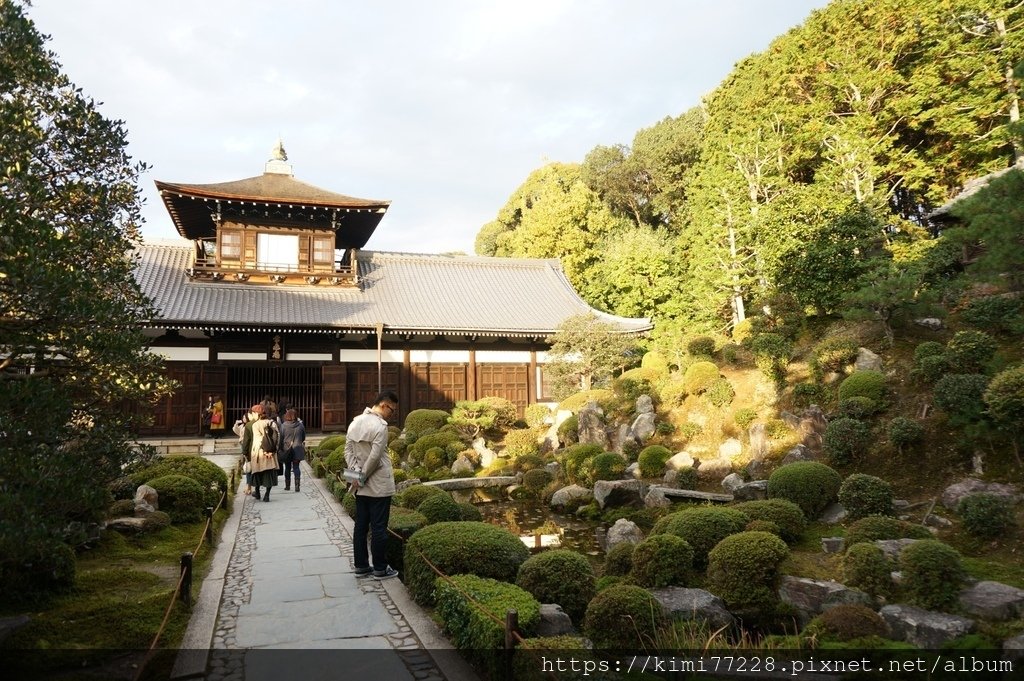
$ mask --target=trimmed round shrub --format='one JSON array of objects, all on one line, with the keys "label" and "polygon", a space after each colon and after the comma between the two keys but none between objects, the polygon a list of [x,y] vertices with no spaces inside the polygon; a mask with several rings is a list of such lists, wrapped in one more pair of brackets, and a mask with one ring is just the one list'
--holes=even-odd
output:
[{"label": "trimmed round shrub", "polygon": [[898,448],[902,450],[903,447],[915,444],[921,441],[924,436],[924,427],[918,421],[904,417],[895,417],[889,423],[887,429],[887,433],[889,441]]},{"label": "trimmed round shrub", "polygon": [[698,361],[688,367],[685,372],[682,381],[684,387],[689,394],[700,394],[707,390],[719,377],[719,369],[714,363],[706,361]]},{"label": "trimmed round shrub", "polygon": [[1024,365],[1019,365],[994,375],[983,396],[984,401],[988,408],[988,413],[997,425],[1012,430],[1019,428],[1024,424]]},{"label": "trimmed round shrub", "polygon": [[[418,512],[400,507],[392,506],[390,509],[386,550],[388,564],[400,571],[404,571],[404,553],[405,543],[414,533],[428,524],[427,519]],[[348,508],[346,502],[351,498],[352,510],[350,516],[355,518],[355,497],[348,493],[341,502]]]},{"label": "trimmed round shrub", "polygon": [[909,603],[931,610],[940,610],[954,606],[957,602],[965,575],[959,553],[947,544],[933,539],[926,539],[907,546],[900,554],[899,565],[902,576],[902,590]]},{"label": "trimmed round shrub", "polygon": [[768,378],[775,381],[779,381],[785,376],[785,370],[792,352],[792,346],[786,338],[778,333],[760,333],[752,337],[750,344],[755,360],[755,366]]},{"label": "trimmed round shrub", "polygon": [[537,441],[537,431],[530,429],[512,429],[507,432],[503,441],[505,448],[505,453],[510,457],[514,459],[522,456],[535,455],[539,452],[539,445]]},{"label": "trimmed round shrub", "polygon": [[744,531],[757,531],[766,532],[781,537],[781,528],[774,522],[766,520],[751,520],[744,529]]},{"label": "trimmed round shrub", "polygon": [[864,397],[870,399],[880,408],[884,407],[887,403],[888,391],[886,384],[885,376],[882,372],[873,370],[861,370],[855,372],[842,381],[839,387],[838,396],[840,401],[855,397]]},{"label": "trimmed round shrub", "polygon": [[777,600],[776,592],[780,577],[778,567],[789,556],[789,549],[779,537],[768,532],[740,532],[726,537],[711,550],[708,557],[707,583],[709,589],[724,600],[729,608],[767,608]]},{"label": "trimmed round shrub", "polygon": [[939,342],[933,341],[925,341],[915,347],[913,358],[916,365],[919,361],[927,357],[943,356],[945,352],[945,346]]},{"label": "trimmed round shrub", "polygon": [[566,398],[559,403],[558,410],[567,410],[577,414],[582,409],[590,402],[596,402],[607,412],[612,409],[615,405],[617,398],[613,390],[602,388],[597,388],[589,390],[584,390],[576,393]]},{"label": "trimmed round shrub", "polygon": [[445,465],[453,463],[458,454],[465,449],[466,444],[455,430],[441,430],[441,431],[424,434],[417,438],[415,442],[407,448],[407,453],[410,460],[417,462],[424,462],[428,451],[436,447],[443,450]]},{"label": "trimmed round shrub", "polygon": [[196,522],[202,519],[202,511],[204,507],[204,490],[200,483],[189,477],[182,475],[167,475],[151,480],[146,483],[157,491],[159,508],[168,514],[174,523],[187,523]]},{"label": "trimmed round shrub", "polygon": [[341,474],[346,467],[346,463],[344,455],[344,446],[341,446],[329,454],[324,461],[323,465],[327,472],[335,474]]},{"label": "trimmed round shrub", "polygon": [[551,411],[549,407],[543,404],[534,403],[527,406],[524,412],[524,418],[527,424],[531,428],[539,428],[545,425],[546,421],[551,415]]},{"label": "trimmed round shrub", "polygon": [[859,346],[856,340],[839,337],[822,340],[814,348],[811,360],[811,365],[818,374],[833,372],[842,372],[848,365],[853,364],[857,357]]},{"label": "trimmed round shrub", "polygon": [[857,419],[869,417],[878,411],[878,406],[874,401],[869,398],[863,397],[852,397],[839,402],[838,409],[841,416]]},{"label": "trimmed round shrub", "polygon": [[956,422],[969,422],[979,420],[982,416],[985,406],[983,398],[989,383],[988,377],[980,374],[947,374],[936,382],[933,391],[933,399],[935,406],[945,412]]},{"label": "trimmed round shrub", "polygon": [[944,355],[936,355],[934,356],[926,356],[915,362],[915,365],[911,372],[911,376],[916,379],[924,381],[928,383],[933,383],[938,380],[944,375],[950,372],[950,367]]},{"label": "trimmed round shrub", "polygon": [[576,444],[565,449],[561,459],[562,469],[569,482],[577,484],[588,484],[592,460],[598,455],[604,453],[604,449],[598,445],[590,444]]},{"label": "trimmed round shrub", "polygon": [[807,633],[814,634],[824,638],[845,642],[867,637],[888,637],[891,632],[884,619],[877,613],[864,605],[856,604],[839,604],[830,608],[814,619],[807,627]]},{"label": "trimmed round shrub", "polygon": [[998,537],[1015,524],[1013,509],[1009,501],[1003,497],[987,493],[966,495],[959,503],[957,507],[957,513],[961,516],[966,530],[973,536],[986,539],[990,539]]},{"label": "trimmed round shrub", "polygon": [[483,514],[475,505],[469,502],[459,502],[458,507],[460,511],[459,521],[479,522],[483,520]]},{"label": "trimmed round shrub", "polygon": [[28,545],[18,546],[17,555],[6,555],[0,563],[0,579],[3,579],[5,600],[18,603],[23,602],[31,602],[41,596],[45,597],[53,594],[67,591],[74,587],[76,572],[76,556],[74,550],[64,542],[51,538],[40,537]]},{"label": "trimmed round shrub", "polygon": [[613,586],[624,583],[625,577],[618,575],[613,575],[607,574],[597,579],[595,586],[596,593],[599,593]]},{"label": "trimmed round shrub", "polygon": [[687,351],[690,356],[709,356],[714,354],[715,350],[715,340],[707,336],[698,336],[688,341],[687,346]]},{"label": "trimmed round shrub", "polygon": [[800,539],[806,526],[806,520],[803,512],[799,506],[792,502],[784,499],[766,499],[764,500],[755,500],[738,503],[733,507],[746,515],[753,521],[768,521],[774,523],[779,529],[778,535],[787,543],[793,543]]},{"label": "trimmed round shrub", "polygon": [[646,589],[633,585],[618,584],[601,591],[588,603],[583,625],[583,631],[597,649],[617,649],[624,650],[650,647],[659,629],[667,623],[661,605]]},{"label": "trimmed round shrub", "polygon": [[618,480],[623,478],[627,464],[625,458],[618,454],[613,452],[603,452],[593,457],[590,466],[590,473],[587,478],[592,482],[606,480]]},{"label": "trimmed round shrub", "polygon": [[415,484],[402,491],[398,496],[398,504],[403,507],[414,511],[423,501],[429,497],[437,495],[447,495],[447,492],[437,487],[431,485]]},{"label": "trimmed round shrub", "polygon": [[479,401],[495,412],[494,428],[501,430],[507,430],[513,427],[518,418],[518,410],[515,404],[507,398],[495,396],[488,396],[480,399]]},{"label": "trimmed round shrub", "polygon": [[828,423],[822,441],[823,452],[832,464],[843,466],[851,464],[867,451],[869,440],[869,428],[862,422],[853,418],[841,417]]},{"label": "trimmed round shrub", "polygon": [[756,409],[747,407],[738,409],[734,412],[733,417],[734,422],[742,429],[745,430],[756,420],[758,415]]},{"label": "trimmed round shrub", "polygon": [[659,476],[664,472],[665,464],[672,456],[672,452],[666,447],[659,445],[650,445],[641,451],[637,459],[641,476],[646,477],[655,477]]},{"label": "trimmed round shrub", "polygon": [[[356,496],[347,491],[346,491],[340,502],[350,518],[354,519],[356,514]],[[391,516],[393,517],[395,511],[403,507],[395,507],[393,506],[391,510]],[[410,509],[401,509],[405,511]]]},{"label": "trimmed round shrub", "polygon": [[732,385],[725,377],[714,380],[704,393],[704,398],[713,405],[720,408],[728,406],[733,400],[735,396],[735,391]]},{"label": "trimmed round shrub", "polygon": [[430,496],[422,501],[416,508],[417,512],[424,516],[429,524],[447,521],[458,521],[462,520],[462,512],[457,501],[448,493],[444,493]]},{"label": "trimmed round shrub", "polygon": [[574,444],[578,442],[578,416],[574,414],[564,420],[559,426],[557,430],[558,441],[565,446]]},{"label": "trimmed round shrub", "polygon": [[183,475],[196,481],[203,489],[203,505],[208,506],[216,506],[223,491],[227,489],[228,482],[227,475],[221,467],[211,461],[200,456],[171,456],[161,458],[146,468],[132,475],[131,478],[135,485],[148,484],[150,480],[168,475]]},{"label": "trimmed round shrub", "polygon": [[890,516],[894,514],[892,489],[888,482],[875,476],[861,473],[856,473],[847,477],[843,482],[838,493],[838,499],[847,511],[851,520],[856,520],[873,515]]},{"label": "trimmed round shrub", "polygon": [[447,411],[431,409],[417,409],[410,412],[406,417],[404,424],[404,431],[407,436],[416,439],[425,434],[438,431],[447,423],[450,415]]},{"label": "trimmed round shrub", "polygon": [[581,622],[586,610],[587,605],[596,593],[594,572],[585,556],[570,550],[549,550],[530,557],[520,566],[516,580],[516,584],[530,593],[541,603],[558,603],[576,624]]},{"label": "trimmed round shrub", "polygon": [[110,518],[119,518],[134,515],[135,503],[133,499],[120,499],[111,504],[107,511],[107,516]]},{"label": "trimmed round shrub", "polygon": [[[686,386],[681,378],[674,378],[665,383],[659,391],[659,395],[661,403],[665,408],[670,409],[676,407],[681,406],[688,394]],[[678,377],[678,373],[672,376]]]},{"label": "trimmed round shrub", "polygon": [[650,535],[672,534],[684,539],[694,551],[693,564],[699,568],[706,565],[709,551],[725,537],[743,531],[750,520],[749,516],[736,508],[728,507],[694,506],[662,517],[655,524],[651,531]]},{"label": "trimmed round shrub", "polygon": [[800,507],[807,519],[812,520],[817,519],[823,510],[836,499],[842,480],[838,472],[826,465],[811,461],[802,461],[785,465],[779,468],[770,475],[767,489],[768,497],[788,500]]},{"label": "trimmed round shrub", "polygon": [[630,574],[633,581],[640,586],[655,588],[670,586],[681,586],[685,584],[693,563],[693,550],[685,540],[671,533],[651,536],[637,544],[632,555],[632,568]]},{"label": "trimmed round shrub", "polygon": [[849,547],[842,559],[842,573],[845,584],[863,591],[874,597],[890,597],[893,589],[891,574],[894,566],[881,548],[871,543],[861,542]]},{"label": "trimmed round shrub", "polygon": [[326,453],[331,452],[340,447],[344,447],[346,440],[346,436],[341,434],[330,436],[321,441],[314,450],[318,453]]},{"label": "trimmed round shrub", "polygon": [[523,476],[523,485],[532,490],[538,491],[543,489],[553,481],[554,477],[549,471],[543,468],[538,468],[527,471]]},{"label": "trimmed round shrub", "polygon": [[647,351],[641,359],[641,368],[652,371],[661,376],[667,375],[669,371],[669,364],[664,355],[656,351]]},{"label": "trimmed round shrub", "polygon": [[963,374],[981,373],[994,355],[998,348],[998,344],[992,336],[982,331],[970,330],[956,332],[946,345],[945,356],[954,371]]},{"label": "trimmed round shrub", "polygon": [[145,520],[145,530],[151,532],[155,532],[165,528],[171,525],[170,515],[162,511],[157,510],[148,512],[142,516]]},{"label": "trimmed round shrub", "polygon": [[404,555],[405,573],[405,585],[416,602],[425,605],[433,605],[433,591],[436,574],[428,564],[427,559],[446,575],[473,574],[513,583],[522,563],[529,559],[529,551],[516,535],[503,528],[483,522],[441,522],[421,528],[407,541]]},{"label": "trimmed round shrub", "polygon": [[632,558],[636,545],[636,543],[625,541],[614,545],[605,555],[604,570],[604,575],[624,576],[628,575],[632,569]]},{"label": "trimmed round shrub", "polygon": [[546,462],[543,457],[537,454],[526,454],[515,459],[513,466],[516,471],[525,473],[526,472],[544,467]]},{"label": "trimmed round shrub", "polygon": [[826,394],[824,387],[819,384],[807,382],[795,384],[792,390],[793,401],[796,406],[804,408],[808,407],[812,404],[820,404],[824,401]]},{"label": "trimmed round shrub", "polygon": [[858,543],[884,540],[908,538],[917,539],[928,539],[932,537],[931,533],[925,527],[887,516],[868,516],[852,523],[848,528],[845,536],[847,550]]}]

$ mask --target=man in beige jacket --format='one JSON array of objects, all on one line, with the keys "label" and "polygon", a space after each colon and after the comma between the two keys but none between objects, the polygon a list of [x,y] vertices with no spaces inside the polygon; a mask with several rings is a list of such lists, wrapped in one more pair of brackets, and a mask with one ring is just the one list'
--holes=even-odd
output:
[{"label": "man in beige jacket", "polygon": [[[385,391],[376,397],[373,404],[353,420],[346,433],[345,458],[348,468],[360,473],[359,479],[351,483],[356,500],[356,514],[353,533],[355,574],[357,578],[389,579],[398,576],[398,571],[388,565],[386,556],[387,532],[392,497],[395,492],[394,472],[388,450],[388,418],[397,412],[399,397],[394,391]],[[369,534],[369,552],[366,544]],[[368,553],[372,555],[372,565]]]}]

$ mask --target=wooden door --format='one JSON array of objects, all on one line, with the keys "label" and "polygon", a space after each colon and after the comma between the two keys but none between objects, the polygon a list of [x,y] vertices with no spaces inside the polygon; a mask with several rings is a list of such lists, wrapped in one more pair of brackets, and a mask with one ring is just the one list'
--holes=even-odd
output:
[{"label": "wooden door", "polygon": [[342,431],[346,429],[348,423],[347,402],[347,367],[344,363],[339,365],[326,365],[322,367],[322,430],[327,431]]},{"label": "wooden door", "polygon": [[[382,364],[379,385],[377,364],[348,364],[347,397],[349,413],[353,418],[373,403],[381,388],[385,390],[391,389],[397,391],[400,385],[400,376],[401,364]],[[393,425],[401,426],[404,416],[400,411],[389,418],[389,422]]]},{"label": "wooden door", "polygon": [[151,409],[153,419],[151,425],[140,428],[139,434],[143,436],[180,436],[196,434],[197,406],[201,400],[201,380],[202,370],[199,364],[165,364],[165,375],[179,384],[175,392],[159,400]]},{"label": "wooden door", "polygon": [[203,365],[202,370],[202,388],[200,398],[200,403],[196,409],[198,429],[201,433],[203,414],[211,396],[220,396],[226,405],[228,382],[228,370],[226,366],[220,365]]},{"label": "wooden door", "polygon": [[414,389],[414,409],[433,409],[450,410],[456,402],[467,399],[466,366],[461,364],[416,364],[411,367]]},{"label": "wooden door", "polygon": [[524,412],[525,408],[529,403],[529,367],[525,365],[513,364],[482,364],[477,366],[477,395],[481,398],[491,396],[502,397],[514,402],[521,417]]}]

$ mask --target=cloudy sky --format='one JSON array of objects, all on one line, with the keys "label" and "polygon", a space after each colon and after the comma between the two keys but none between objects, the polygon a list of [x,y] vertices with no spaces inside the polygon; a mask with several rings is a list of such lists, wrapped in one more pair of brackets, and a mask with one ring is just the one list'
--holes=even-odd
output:
[{"label": "cloudy sky", "polygon": [[826,0],[417,0],[358,2],[347,0],[176,0],[172,3],[133,0],[37,1],[28,11],[74,82],[101,103],[104,115],[126,121],[132,156],[153,166],[143,179],[147,239],[177,237],[152,182],[220,183],[260,174],[278,136],[282,138],[297,178],[335,192],[393,202],[368,248],[416,252],[472,251],[476,231],[492,218],[531,171],[550,161],[579,162],[595,145],[629,144],[636,131],[694,106],[727,75],[734,63],[800,23]]}]

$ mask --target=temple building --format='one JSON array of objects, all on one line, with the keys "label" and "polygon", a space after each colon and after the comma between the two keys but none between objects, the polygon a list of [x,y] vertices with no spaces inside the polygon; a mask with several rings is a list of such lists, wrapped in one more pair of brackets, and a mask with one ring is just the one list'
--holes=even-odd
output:
[{"label": "temple building", "polygon": [[153,423],[143,436],[199,435],[202,410],[210,394],[224,397],[228,425],[266,395],[295,407],[309,430],[342,431],[381,388],[397,390],[401,398],[398,425],[409,411],[420,408],[450,409],[456,401],[491,396],[507,397],[519,407],[549,399],[544,374],[550,337],[568,317],[590,312],[632,335],[650,331],[650,320],[615,317],[592,309],[576,293],[556,260],[493,258],[364,251],[390,202],[356,198],[324,190],[295,179],[280,141],[261,176],[215,184],[155,183],[182,240],[147,243],[140,247],[136,278],[158,313],[145,325],[151,351],[164,357],[167,374],[181,384],[177,392],[155,406]]}]

